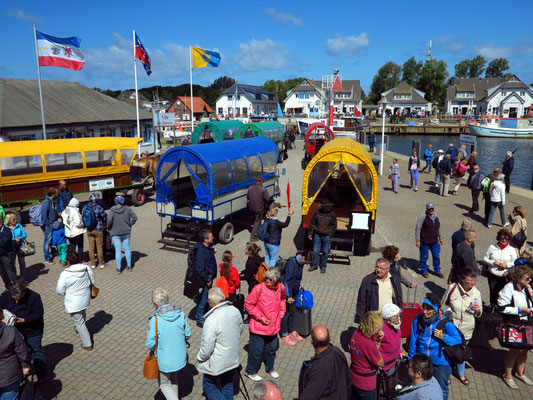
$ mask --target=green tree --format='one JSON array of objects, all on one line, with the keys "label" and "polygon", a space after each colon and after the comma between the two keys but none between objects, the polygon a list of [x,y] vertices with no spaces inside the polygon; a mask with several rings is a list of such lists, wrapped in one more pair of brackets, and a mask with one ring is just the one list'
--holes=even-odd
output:
[{"label": "green tree", "polygon": [[288,79],[284,81],[278,80],[269,80],[265,82],[262,86],[262,88],[274,94],[278,100],[282,108],[284,107],[285,100],[287,96],[287,92],[301,83],[305,78],[300,77]]},{"label": "green tree", "polygon": [[381,98],[381,93],[396,86],[400,81],[400,77],[402,73],[402,69],[399,65],[394,62],[388,62],[379,69],[377,74],[374,76],[373,81],[371,85],[370,92],[368,96],[367,101],[372,104],[376,104]]},{"label": "green tree", "polygon": [[467,78],[468,76],[468,72],[470,64],[470,59],[466,59],[459,62],[459,63],[455,65],[455,77],[460,78]]},{"label": "green tree", "polygon": [[234,85],[236,81],[232,78],[227,76],[223,76],[218,78],[209,86],[209,87],[215,90],[223,91],[229,88],[233,85]]},{"label": "green tree", "polygon": [[509,70],[509,64],[507,59],[505,58],[498,58],[493,60],[488,64],[485,75],[487,78],[502,77],[505,75],[505,71]]},{"label": "green tree", "polygon": [[410,57],[403,65],[402,74],[402,81],[406,81],[410,86],[416,86],[417,83],[420,77],[420,72],[423,66],[423,64],[421,61],[417,62],[414,57]]},{"label": "green tree", "polygon": [[480,78],[483,73],[485,70],[486,59],[480,55],[477,56],[470,60],[470,64],[468,74],[470,78]]},{"label": "green tree", "polygon": [[448,76],[447,65],[444,61],[431,60],[425,63],[421,70],[420,77],[417,88],[424,92],[427,100],[433,103],[438,103],[442,104],[447,85],[446,84],[446,80]]}]

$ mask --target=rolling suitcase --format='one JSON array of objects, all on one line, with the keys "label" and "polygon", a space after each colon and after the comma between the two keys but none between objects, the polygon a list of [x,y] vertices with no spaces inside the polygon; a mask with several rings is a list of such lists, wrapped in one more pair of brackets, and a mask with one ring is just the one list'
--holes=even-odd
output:
[{"label": "rolling suitcase", "polygon": [[312,328],[312,313],[310,309],[302,308],[296,308],[295,312],[294,321],[295,330],[303,337],[310,335]]},{"label": "rolling suitcase", "polygon": [[416,303],[416,297],[417,289],[415,286],[414,291],[413,302],[409,302],[410,297],[409,294],[411,292],[411,288],[408,288],[407,295],[407,303],[402,303],[402,319],[401,328],[402,338],[406,338],[410,336],[412,323],[416,316],[422,313],[421,307],[419,303]]}]

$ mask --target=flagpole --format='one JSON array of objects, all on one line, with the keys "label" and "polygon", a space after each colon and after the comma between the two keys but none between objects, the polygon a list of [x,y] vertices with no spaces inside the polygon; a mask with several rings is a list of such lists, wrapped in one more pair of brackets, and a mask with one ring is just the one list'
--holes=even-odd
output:
[{"label": "flagpole", "polygon": [[41,78],[39,62],[38,49],[38,44],[36,34],[36,26],[35,24],[33,25],[34,37],[35,45],[36,59],[38,78],[38,84],[40,101],[41,115],[42,120],[43,136],[43,140],[47,140],[46,134],[46,130],[44,114],[43,101],[41,82]]},{"label": "flagpole", "polygon": [[[135,86],[136,109],[137,134],[137,138],[141,138],[140,126],[139,113],[138,89],[137,76],[135,50],[136,46],[135,39],[135,30],[133,30],[133,64],[134,68]],[[138,157],[140,157],[140,143],[139,141],[137,148],[138,146]]]},{"label": "flagpole", "polygon": [[191,105],[191,137],[192,139],[192,134],[194,130],[194,113],[193,96],[193,92],[192,73],[193,68],[192,61],[192,46],[190,46],[190,89],[191,95],[190,99]]}]

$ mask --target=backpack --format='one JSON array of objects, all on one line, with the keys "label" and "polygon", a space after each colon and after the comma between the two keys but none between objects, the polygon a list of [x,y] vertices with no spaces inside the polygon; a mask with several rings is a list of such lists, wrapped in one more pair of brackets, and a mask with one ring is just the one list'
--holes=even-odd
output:
[{"label": "backpack", "polygon": [[229,299],[229,285],[227,280],[224,276],[220,276],[222,277],[217,278],[215,282],[215,287],[220,288],[224,294],[227,300],[228,297]]},{"label": "backpack", "polygon": [[455,164],[454,171],[454,176],[459,177],[463,177],[465,174],[465,170],[461,168],[461,164],[460,163],[456,165]]},{"label": "backpack", "polygon": [[481,182],[482,192],[484,193],[488,193],[490,187],[491,181],[489,177],[485,177]]},{"label": "backpack", "polygon": [[196,247],[193,246],[188,252],[187,257],[187,268],[185,276],[183,294],[187,297],[191,299],[195,299],[200,293],[205,284],[196,271]]},{"label": "backpack", "polygon": [[97,225],[97,221],[96,216],[94,209],[90,205],[86,205],[83,209],[82,214],[82,221],[84,225],[87,229],[91,231],[95,229]]},{"label": "backpack", "polygon": [[42,203],[38,203],[30,208],[29,213],[30,221],[33,225],[38,226],[43,226],[44,222],[42,218]]},{"label": "backpack", "polygon": [[[439,357],[443,352],[447,359],[451,362],[456,364],[460,364],[471,359],[471,349],[466,345],[466,341],[462,333],[458,328],[458,331],[461,337],[462,343],[457,345],[451,346],[445,345],[443,341],[439,339]],[[445,325],[450,322],[454,323],[450,316],[447,315],[439,321],[435,329],[439,329],[445,331]]]},{"label": "backpack", "polygon": [[265,280],[266,271],[270,270],[269,269],[268,265],[266,262],[262,262],[259,266],[257,271],[254,277],[257,282],[260,283],[264,282]]},{"label": "backpack", "polygon": [[276,268],[279,270],[281,275],[284,275],[286,265],[289,259],[295,258],[294,256],[287,259],[284,258],[280,256],[278,256],[278,258],[276,262],[275,267]]},{"label": "backpack", "polygon": [[264,242],[265,242],[270,238],[269,227],[269,221],[267,220],[265,220],[259,228],[257,235],[258,239]]}]

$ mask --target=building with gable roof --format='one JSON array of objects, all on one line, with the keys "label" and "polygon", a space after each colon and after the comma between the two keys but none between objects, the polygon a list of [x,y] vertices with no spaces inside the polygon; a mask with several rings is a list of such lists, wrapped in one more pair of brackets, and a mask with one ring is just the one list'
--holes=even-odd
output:
[{"label": "building with gable roof", "polygon": [[219,118],[245,118],[251,115],[270,115],[273,113],[277,115],[278,105],[278,101],[273,93],[267,91],[259,86],[241,84],[237,82],[228,89],[222,92],[216,100],[216,113]]},{"label": "building with gable roof", "polygon": [[383,104],[385,104],[385,109],[387,114],[394,114],[398,115],[402,114],[423,113],[430,111],[431,103],[425,99],[425,93],[413,87],[403,80],[393,88],[381,93],[382,98],[378,102],[380,106],[380,110],[383,110]]},{"label": "building with gable roof", "polygon": [[507,77],[491,78],[451,78],[446,92],[445,107],[446,114],[457,116],[478,115],[484,115],[514,118],[526,117],[532,108],[533,100],[533,89],[522,81],[515,75],[512,75]]},{"label": "building with gable roof", "polygon": [[[167,113],[174,113],[177,119],[184,121],[190,121],[191,109],[191,98],[186,96],[177,96],[166,110]],[[192,105],[194,110],[194,116],[196,121],[199,121],[202,117],[206,117],[210,115],[213,111],[211,107],[200,97],[193,97]]]}]

